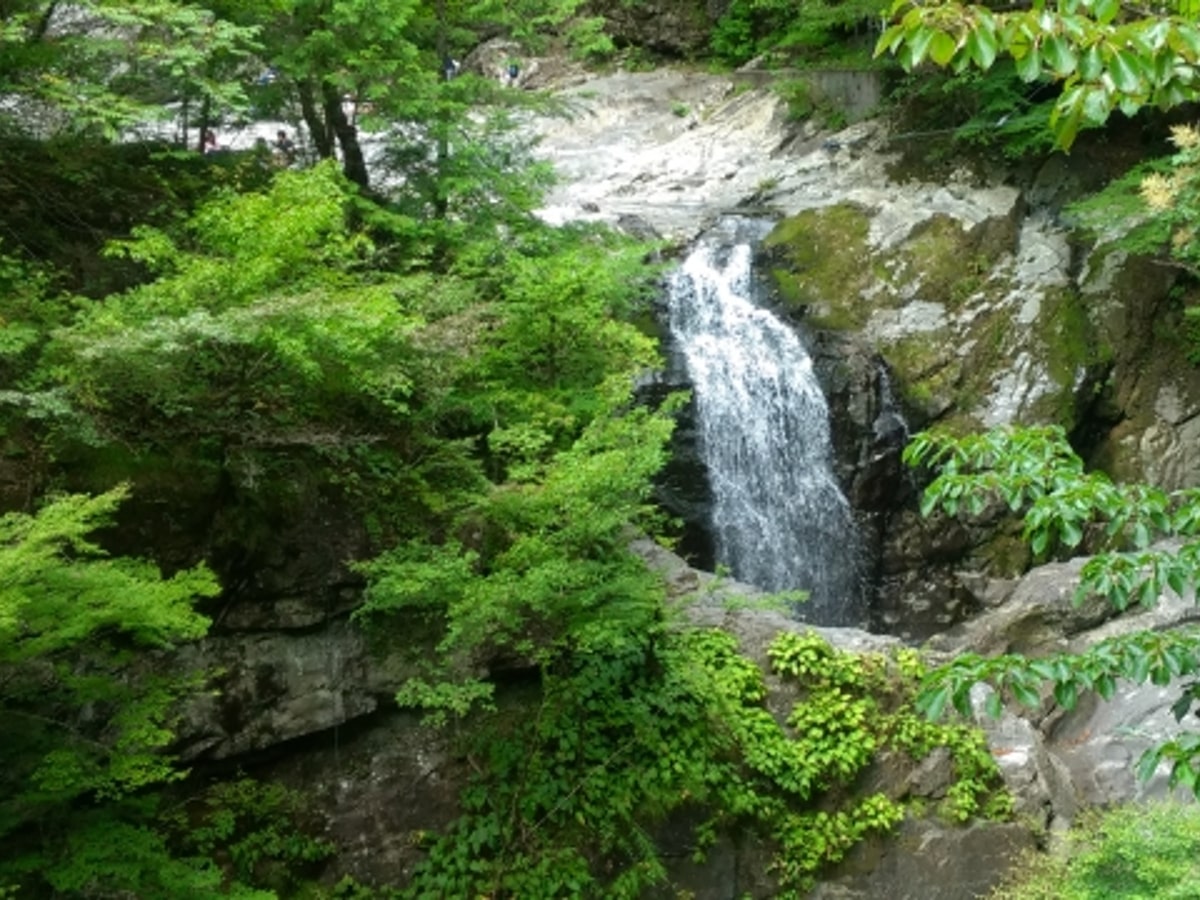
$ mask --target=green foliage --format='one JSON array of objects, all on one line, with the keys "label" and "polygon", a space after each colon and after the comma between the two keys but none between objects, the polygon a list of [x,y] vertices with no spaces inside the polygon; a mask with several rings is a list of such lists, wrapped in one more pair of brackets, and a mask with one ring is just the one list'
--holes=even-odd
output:
[{"label": "green foliage", "polygon": [[[84,898],[112,896],[135,896],[142,900],[173,900],[180,897],[208,900],[230,897],[236,900],[273,900],[275,893],[256,890],[226,879],[218,866],[206,858],[173,856],[164,836],[135,814],[132,822],[121,818],[119,808],[107,808],[75,813],[61,853],[55,860],[41,862],[46,868],[40,875],[57,896]],[[16,871],[21,872],[21,863],[29,861],[18,859]],[[25,883],[31,887],[33,883],[26,875]]]},{"label": "green foliage", "polygon": [[[1134,602],[1151,607],[1167,589],[1181,595],[1194,589],[1200,566],[1200,492],[1191,489],[1168,493],[1148,486],[1115,484],[1099,472],[1086,473],[1058,427],[997,430],[961,437],[931,432],[918,435],[903,452],[907,464],[927,466],[939,472],[924,493],[921,511],[978,514],[1001,505],[1024,515],[1025,537],[1038,555],[1081,547],[1086,539],[1103,549],[1084,564],[1074,599],[1078,603],[1091,596],[1100,596],[1122,611]],[[1200,632],[1186,628],[1165,632],[1142,632],[1106,639],[1080,654],[1056,654],[1036,661],[1012,654],[987,659],[966,653],[927,677],[917,707],[934,719],[949,705],[965,714],[970,711],[970,687],[984,680],[996,689],[985,705],[996,716],[1006,695],[1027,706],[1039,707],[1048,693],[1058,705],[1070,710],[1085,692],[1094,691],[1105,700],[1114,696],[1118,679],[1163,686],[1200,671]],[[1172,763],[1171,784],[1184,784],[1199,795],[1200,743],[1185,735],[1146,752],[1138,764],[1139,775],[1149,777],[1163,759]],[[1196,698],[1196,684],[1189,684],[1173,711],[1181,721]]]},{"label": "green foliage", "polygon": [[[166,580],[149,562],[107,557],[88,535],[109,523],[126,490],[118,489],[97,497],[65,496],[52,500],[35,515],[9,513],[0,518],[0,799],[0,837],[13,852],[5,868],[23,878],[40,877],[61,890],[78,890],[91,879],[117,881],[146,854],[157,854],[156,840],[139,826],[98,812],[91,818],[73,807],[101,801],[109,805],[145,787],[180,777],[164,749],[170,741],[170,708],[187,681],[148,674],[136,668],[133,653],[165,648],[203,636],[209,621],[192,610],[194,600],[217,594],[216,581],[204,567],[181,571]],[[101,847],[98,835],[111,832],[112,843]]]},{"label": "green foliage", "polygon": [[[1195,229],[1200,217],[1200,179],[1195,174],[1200,155],[1200,132],[1195,127],[1178,125],[1171,128],[1171,140],[1177,151],[1169,157],[1135,168],[1131,173],[1108,188],[1090,204],[1074,211],[1094,228],[1118,231],[1117,245],[1135,252],[1156,252],[1193,276],[1200,270],[1200,243],[1196,239]],[[1200,358],[1200,332],[1196,327],[1200,320],[1200,314],[1194,306],[1184,310],[1188,320],[1184,330],[1190,358],[1194,361]],[[1109,209],[1099,208],[1099,202],[1117,200]],[[1125,220],[1114,218],[1123,211],[1127,215]]]},{"label": "green foliage", "polygon": [[1171,228],[1163,217],[1149,215],[1147,207],[1140,194],[1142,183],[1147,176],[1169,172],[1169,161],[1160,158],[1140,163],[1099,191],[1071,204],[1066,210],[1071,223],[1095,237],[1099,241],[1112,240],[1116,246],[1132,254],[1151,255],[1160,253],[1170,240]]},{"label": "green foliage", "polygon": [[[992,505],[1001,504],[1024,517],[1024,534],[1035,554],[1044,557],[1060,548],[1068,551],[1081,547],[1086,536],[1093,547],[1104,551],[1085,564],[1076,594],[1077,602],[1094,593],[1108,599],[1120,610],[1135,601],[1150,606],[1167,587],[1180,594],[1193,584],[1200,545],[1194,538],[1200,531],[1200,492],[1190,489],[1168,493],[1143,484],[1116,484],[1100,472],[1084,472],[1082,460],[1072,451],[1060,426],[1002,430],[960,437],[932,431],[916,436],[903,453],[906,464],[932,467],[940,473],[925,489],[920,508],[925,516],[938,508],[953,516],[962,511],[976,516]],[[1177,547],[1151,546],[1153,542],[1172,537],[1185,539]]]},{"label": "green foliage", "polygon": [[177,91],[208,102],[214,107],[237,108],[245,105],[241,87],[232,76],[234,68],[255,49],[255,30],[223,20],[202,4],[161,0],[116,3],[86,0],[73,4],[69,15],[30,0],[15,0],[5,6],[0,32],[0,93],[19,98],[0,113],[0,130],[24,131],[32,122],[34,132],[51,130],[98,133],[110,139],[132,124],[163,116],[163,96],[175,96]]},{"label": "green foliage", "polygon": [[716,57],[732,65],[740,65],[759,55],[766,54],[807,62],[815,62],[845,52],[846,44],[852,44],[854,35],[876,21],[888,9],[885,0],[823,0],[801,3],[790,0],[733,0],[717,22],[711,38],[711,47]]},{"label": "green foliage", "polygon": [[985,71],[970,69],[957,73],[920,71],[909,74],[890,94],[889,100],[898,123],[895,141],[906,153],[920,156],[928,161],[961,163],[964,153],[999,153],[1011,160],[1047,152],[1053,148],[1053,135],[1047,126],[1055,94],[1045,82],[1027,83],[1019,78],[1010,62],[1002,61]]},{"label": "green foliage", "polygon": [[1182,900],[1193,896],[1200,873],[1200,808],[1168,801],[1118,808],[1091,815],[1068,834],[1065,848],[1053,855],[1025,856],[1015,868],[1016,878],[990,895],[991,900],[1157,900]]},{"label": "green foliage", "polygon": [[1102,126],[1115,109],[1131,115],[1146,106],[1169,108],[1196,98],[1191,69],[1200,57],[1200,32],[1192,10],[1172,6],[1145,8],[1126,6],[1118,0],[1083,0],[999,11],[954,0],[929,4],[898,0],[890,8],[894,23],[879,37],[875,54],[894,53],[906,69],[915,69],[926,61],[961,73],[970,66],[986,71],[1002,56],[1011,57],[1017,74],[1028,83],[1044,78],[1063,83],[1049,121],[1060,147],[1069,148],[1081,128]]},{"label": "green foliage", "polygon": [[[654,577],[623,546],[629,523],[641,517],[649,497],[650,477],[661,467],[671,424],[667,418],[639,409],[595,418],[571,447],[522,472],[520,481],[495,489],[466,511],[460,530],[473,529],[476,545],[412,543],[361,567],[370,581],[361,618],[410,609],[444,624],[439,650],[450,675],[467,676],[480,659],[506,652],[548,666],[564,651],[581,652],[636,643],[658,615],[659,598]],[[467,701],[486,698],[486,688],[467,686],[451,692],[419,683],[409,687],[402,699],[425,706],[439,701],[461,715]]]},{"label": "green foliage", "polygon": [[310,834],[315,828],[312,815],[302,794],[279,785],[242,777],[232,781],[218,783],[174,809],[164,820],[176,843],[188,858],[220,860],[233,880],[239,883],[286,894],[294,889],[313,866],[334,854],[333,844]]},{"label": "green foliage", "polygon": [[407,896],[635,897],[664,882],[666,874],[653,842],[656,826],[674,813],[696,822],[695,855],[701,861],[720,829],[749,828],[778,847],[772,867],[782,886],[781,897],[798,897],[822,867],[837,861],[868,834],[889,831],[905,814],[899,799],[877,794],[850,800],[849,787],[882,747],[894,747],[919,759],[938,746],[949,746],[957,777],[968,785],[951,792],[949,813],[964,820],[997,795],[998,773],[978,734],[961,726],[938,726],[918,718],[908,705],[920,666],[910,652],[896,661],[837,652],[816,635],[782,634],[769,651],[775,672],[799,685],[801,693],[784,729],[763,706],[768,690],[758,667],[738,653],[733,639],[723,632],[659,627],[642,633],[641,642],[599,646],[543,671],[542,701],[535,716],[498,711],[489,730],[478,733],[468,754],[481,775],[463,797],[464,817],[432,845]]}]

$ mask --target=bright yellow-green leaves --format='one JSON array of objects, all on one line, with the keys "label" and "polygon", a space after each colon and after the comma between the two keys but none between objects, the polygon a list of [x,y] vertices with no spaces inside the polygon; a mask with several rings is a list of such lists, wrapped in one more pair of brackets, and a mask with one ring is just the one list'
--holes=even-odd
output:
[{"label": "bright yellow-green leaves", "polygon": [[178,573],[165,580],[151,564],[108,558],[87,535],[110,522],[120,501],[127,496],[127,489],[117,489],[95,497],[74,495],[57,498],[34,515],[9,513],[0,518],[0,666],[66,650],[107,629],[127,633],[144,645],[161,646],[198,638],[206,632],[209,620],[191,610],[194,599],[216,595],[218,588],[211,574],[203,567]]},{"label": "bright yellow-green leaves", "polygon": [[929,5],[898,0],[891,13],[896,21],[878,40],[875,54],[894,53],[906,68],[914,68],[926,61],[961,72],[967,65],[987,70],[999,55],[1009,55],[1023,80],[1059,80],[1063,85],[1051,122],[1060,147],[1069,148],[1081,128],[1101,126],[1116,109],[1130,114],[1149,104],[1163,109],[1196,98],[1200,63],[1200,25],[1187,8],[1155,15],[1115,0],[1060,0],[1056,3],[1037,3],[1027,9],[999,12],[953,0]]}]

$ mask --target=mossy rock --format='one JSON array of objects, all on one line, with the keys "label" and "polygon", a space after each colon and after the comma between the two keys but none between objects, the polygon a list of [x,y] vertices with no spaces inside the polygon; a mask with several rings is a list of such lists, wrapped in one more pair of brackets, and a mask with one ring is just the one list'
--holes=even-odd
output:
[{"label": "mossy rock", "polygon": [[950,309],[957,309],[985,286],[987,276],[995,262],[995,253],[983,246],[978,232],[965,229],[959,221],[939,213],[918,226],[893,256],[894,262],[890,267],[893,279],[916,280],[920,284],[919,295],[922,300],[939,303]]},{"label": "mossy rock", "polygon": [[769,266],[784,307],[788,312],[807,315],[817,326],[840,330],[861,328],[869,318],[870,308],[861,295],[875,279],[868,262],[871,255],[868,244],[869,215],[863,210],[849,202],[819,209],[807,210],[779,222],[764,241]]}]

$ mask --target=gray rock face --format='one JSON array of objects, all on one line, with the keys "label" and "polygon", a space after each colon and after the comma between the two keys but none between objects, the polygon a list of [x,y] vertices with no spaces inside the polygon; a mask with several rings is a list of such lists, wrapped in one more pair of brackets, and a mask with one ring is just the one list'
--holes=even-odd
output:
[{"label": "gray rock face", "polygon": [[[1146,749],[1184,730],[1200,731],[1200,724],[1193,715],[1180,724],[1170,711],[1186,678],[1165,686],[1121,683],[1114,698],[1106,703],[1091,693],[1081,697],[1073,711],[1007,710],[995,721],[981,711],[990,687],[976,686],[976,722],[988,733],[989,744],[1017,801],[1016,809],[1054,831],[1068,826],[1080,808],[1103,806],[1164,796],[1168,791],[1165,769],[1145,784],[1135,781],[1135,764]],[[1079,652],[1104,639],[1141,630],[1160,631],[1194,623],[1200,615],[1193,598],[1165,594],[1153,608],[1136,607],[1119,615],[1099,599],[1076,606],[1071,602],[1084,558],[1067,563],[1042,565],[1028,572],[998,604],[968,622],[927,642],[930,648],[946,658],[969,652],[987,655],[1014,652],[1036,657],[1059,652]]]},{"label": "gray rock face", "polygon": [[328,732],[294,749],[286,759],[272,767],[271,776],[311,797],[312,807],[320,812],[325,822],[323,837],[338,847],[339,872],[367,884],[403,884],[410,878],[413,867],[427,856],[427,836],[447,827],[459,814],[458,794],[468,775],[466,764],[451,753],[446,733],[421,725],[416,715],[392,711],[373,718],[369,726]]},{"label": "gray rock face", "polygon": [[361,634],[342,622],[329,624],[319,631],[299,634],[272,633],[213,637],[180,652],[178,663],[183,670],[216,673],[209,690],[193,698],[186,708],[178,731],[184,759],[230,757],[338,726],[353,718],[373,712],[378,707],[375,695],[367,689],[368,660]]},{"label": "gray rock face", "polygon": [[930,649],[951,655],[967,651],[990,655],[1005,653],[1039,655],[1067,649],[1069,638],[1106,621],[1114,615],[1114,610],[1103,600],[1092,598],[1079,605],[1073,603],[1073,596],[1085,558],[1079,558],[1066,563],[1052,563],[1037,567],[1021,578],[1006,600],[995,607],[950,630],[932,637],[926,644]]},{"label": "gray rock face", "polygon": [[375,653],[359,628],[340,617],[310,631],[218,635],[182,649],[172,661],[178,671],[210,673],[205,688],[185,703],[177,729],[178,751],[184,760],[223,759],[269,748],[274,745],[331,730],[389,706],[397,689],[417,672],[423,647],[416,633],[411,633],[407,653]]},{"label": "gray rock face", "polygon": [[945,826],[929,820],[910,820],[903,823],[896,834],[884,840],[870,840],[853,851],[840,869],[848,871],[822,882],[809,896],[815,900],[962,900],[986,895],[998,883],[1020,852],[1034,848],[1034,837],[1026,826],[1015,823],[979,823],[964,827]]}]

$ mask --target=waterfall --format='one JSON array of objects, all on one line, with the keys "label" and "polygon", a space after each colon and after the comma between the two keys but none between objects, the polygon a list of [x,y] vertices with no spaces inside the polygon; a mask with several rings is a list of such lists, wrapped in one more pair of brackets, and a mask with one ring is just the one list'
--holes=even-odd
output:
[{"label": "waterfall", "polygon": [[726,567],[734,577],[769,591],[806,590],[811,598],[797,610],[803,619],[824,624],[861,624],[863,592],[854,514],[834,478],[828,408],[814,373],[813,362],[796,330],[753,301],[752,241],[763,236],[761,223],[752,238],[745,235],[747,223],[727,219],[724,226],[702,240],[669,280],[669,328],[691,381],[696,412],[699,452],[708,472],[712,496],[711,526],[718,565]]}]

